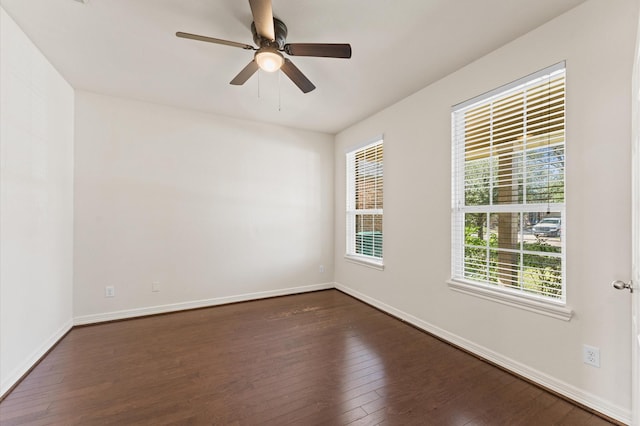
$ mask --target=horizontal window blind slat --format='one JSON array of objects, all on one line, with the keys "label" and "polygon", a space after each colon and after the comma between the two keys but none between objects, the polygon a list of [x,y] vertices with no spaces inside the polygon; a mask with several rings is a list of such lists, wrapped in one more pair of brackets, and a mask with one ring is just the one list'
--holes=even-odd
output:
[{"label": "horizontal window blind slat", "polygon": [[[525,82],[513,85],[501,94],[495,91],[488,95],[486,102],[477,99],[454,110],[452,116],[454,165],[452,235],[452,276],[456,278],[509,289],[550,299],[564,301],[564,244],[562,228],[564,224],[564,192],[565,82],[564,71],[554,66],[547,76],[538,72],[530,83]],[[550,220],[561,224],[554,228],[544,227],[543,218],[548,216],[548,212],[553,212]]]},{"label": "horizontal window blind slat", "polygon": [[382,258],[382,240],[383,194],[383,144],[381,140],[346,154],[347,164],[347,223],[346,230],[347,238],[346,251],[347,255],[355,255],[379,259]]}]

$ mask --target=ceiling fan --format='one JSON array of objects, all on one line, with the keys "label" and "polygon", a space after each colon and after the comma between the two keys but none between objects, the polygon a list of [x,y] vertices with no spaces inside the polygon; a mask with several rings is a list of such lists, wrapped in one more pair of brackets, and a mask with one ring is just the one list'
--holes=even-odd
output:
[{"label": "ceiling fan", "polygon": [[315,89],[314,85],[289,59],[284,57],[281,51],[291,56],[325,57],[336,58],[351,58],[351,44],[301,43],[285,43],[287,35],[287,26],[280,20],[273,17],[271,0],[249,0],[253,20],[251,27],[254,41],[258,48],[247,44],[182,32],[177,32],[175,36],[201,41],[225,45],[255,51],[254,58],[229,84],[236,85],[243,85],[259,68],[270,73],[281,69],[298,87],[302,92],[307,93]]}]

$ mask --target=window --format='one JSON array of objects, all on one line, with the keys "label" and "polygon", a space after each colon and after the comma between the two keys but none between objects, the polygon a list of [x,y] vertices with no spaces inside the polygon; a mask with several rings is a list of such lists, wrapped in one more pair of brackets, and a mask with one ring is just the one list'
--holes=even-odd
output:
[{"label": "window", "polygon": [[369,264],[381,266],[383,255],[383,141],[380,139],[361,148],[346,153],[347,199],[346,206],[346,257]]},{"label": "window", "polygon": [[562,305],[566,302],[565,279],[565,246],[564,242],[565,216],[565,71],[562,63],[455,107],[452,113],[453,152],[452,237],[452,282],[485,289],[493,294],[504,294],[543,303],[552,302]]}]

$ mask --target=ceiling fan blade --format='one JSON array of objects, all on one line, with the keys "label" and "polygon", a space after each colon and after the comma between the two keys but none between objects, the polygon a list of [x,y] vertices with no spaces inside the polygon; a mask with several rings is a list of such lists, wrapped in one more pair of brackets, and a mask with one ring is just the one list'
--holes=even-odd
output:
[{"label": "ceiling fan blade", "polygon": [[257,34],[262,37],[271,41],[275,41],[275,33],[273,20],[272,5],[271,0],[249,0],[250,5]]},{"label": "ceiling fan blade", "polygon": [[257,62],[253,59],[248,65],[243,68],[240,72],[229,84],[236,85],[242,85],[259,69]]},{"label": "ceiling fan blade", "polygon": [[177,37],[191,39],[206,42],[225,45],[250,50],[256,50],[253,46],[247,44],[241,43],[220,39],[204,36],[193,34],[181,32],[177,32],[176,35]]},{"label": "ceiling fan blade", "polygon": [[320,57],[343,58],[351,58],[352,52],[350,44],[334,44],[312,43],[293,43],[284,45],[284,49],[286,53],[292,56],[305,56]]},{"label": "ceiling fan blade", "polygon": [[308,93],[316,88],[314,84],[288,59],[285,58],[285,61],[281,68],[281,69],[300,89],[304,93]]}]

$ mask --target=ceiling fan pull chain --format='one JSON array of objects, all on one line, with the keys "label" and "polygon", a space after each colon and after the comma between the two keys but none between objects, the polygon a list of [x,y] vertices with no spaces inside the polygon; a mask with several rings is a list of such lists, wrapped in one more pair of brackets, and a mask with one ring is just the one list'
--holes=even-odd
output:
[{"label": "ceiling fan pull chain", "polygon": [[281,112],[281,78],[282,72],[280,71],[278,71],[278,111]]}]

